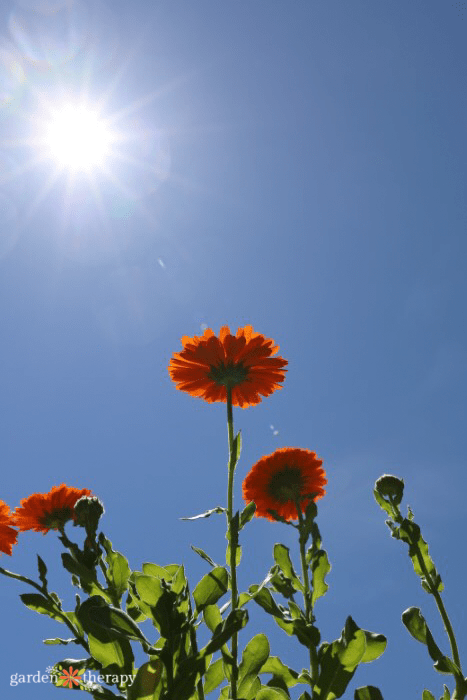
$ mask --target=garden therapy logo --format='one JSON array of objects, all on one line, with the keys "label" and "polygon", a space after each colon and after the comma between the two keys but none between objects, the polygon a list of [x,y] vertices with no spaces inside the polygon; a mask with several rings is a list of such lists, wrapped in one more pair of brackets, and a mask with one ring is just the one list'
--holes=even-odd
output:
[{"label": "garden therapy logo", "polygon": [[68,670],[64,669],[60,671],[60,675],[57,680],[56,685],[71,688],[75,686],[82,686],[82,678],[80,678],[84,673],[84,669],[74,669],[71,665]]}]

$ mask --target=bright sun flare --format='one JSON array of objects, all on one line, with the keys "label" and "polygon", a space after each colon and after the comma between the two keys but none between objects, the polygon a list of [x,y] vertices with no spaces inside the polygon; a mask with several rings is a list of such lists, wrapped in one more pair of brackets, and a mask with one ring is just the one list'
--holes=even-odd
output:
[{"label": "bright sun flare", "polygon": [[108,124],[95,110],[83,105],[67,104],[53,111],[45,123],[43,143],[47,155],[53,159],[59,166],[72,170],[82,170],[89,171],[103,166],[111,150],[111,145],[114,140],[112,132]]}]

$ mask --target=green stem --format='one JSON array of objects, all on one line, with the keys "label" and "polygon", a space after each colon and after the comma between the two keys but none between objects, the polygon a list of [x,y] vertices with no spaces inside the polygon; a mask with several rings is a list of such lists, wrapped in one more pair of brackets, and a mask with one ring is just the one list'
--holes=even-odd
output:
[{"label": "green stem", "polygon": [[[227,509],[227,516],[229,533],[231,588],[232,593],[231,600],[231,611],[236,610],[238,603],[238,598],[236,568],[236,548],[238,537],[237,529],[233,525],[233,494],[234,474],[236,463],[236,456],[234,452],[234,434],[232,400],[232,386],[226,385],[227,399],[227,415],[228,431],[229,453],[228,478]],[[232,636],[231,651],[233,659],[231,679],[231,690],[232,700],[237,700],[238,664],[238,635],[236,631]]]},{"label": "green stem", "polygon": [[[312,595],[309,579],[305,548],[307,540],[307,535],[305,527],[305,522],[299,501],[297,499],[296,506],[299,523],[298,527],[299,533],[299,539],[300,553],[304,591],[303,595],[305,606],[305,614],[307,623],[312,624],[313,620]],[[310,667],[310,674],[313,681],[316,682],[318,678],[318,674],[319,670],[318,665],[317,650],[311,646],[309,647]]]},{"label": "green stem", "polygon": [[[455,635],[441,596],[430,574],[427,569],[417,541],[410,543],[415,548],[417,559],[426,581],[435,600],[447,634],[449,639],[452,655],[452,659],[460,671],[460,676],[455,674],[456,688],[455,694],[456,700],[463,700],[465,696],[463,674]],[[392,497],[389,498],[397,514],[396,520],[399,524],[403,523],[403,518],[397,505],[394,501]]]}]

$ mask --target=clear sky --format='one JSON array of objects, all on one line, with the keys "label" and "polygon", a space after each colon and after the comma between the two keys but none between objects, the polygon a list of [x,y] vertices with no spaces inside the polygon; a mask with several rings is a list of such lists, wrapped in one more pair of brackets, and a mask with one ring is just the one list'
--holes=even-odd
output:
[{"label": "clear sky", "polygon": [[[444,678],[434,671],[425,648],[410,637],[399,619],[408,606],[421,606],[443,651],[449,650],[433,601],[423,592],[403,545],[391,538],[371,492],[376,479],[386,471],[405,478],[406,494],[446,585],[445,603],[456,630],[462,658],[467,665],[465,534],[467,340],[465,327],[466,195],[466,15],[461,4],[434,0],[375,2],[368,0],[135,0],[131,3],[52,0],[8,0],[2,5],[0,31],[0,138],[1,498],[14,508],[22,498],[61,483],[92,490],[106,505],[102,529],[136,570],[145,561],[184,563],[193,587],[207,568],[189,547],[196,544],[222,563],[225,546],[223,518],[186,523],[178,519],[225,503],[227,448],[224,404],[209,405],[174,389],[166,368],[172,353],[181,349],[180,336],[248,324],[277,342],[289,364],[284,387],[255,407],[234,411],[235,426],[243,431],[244,449],[237,469],[236,506],[241,507],[241,481],[256,460],[282,446],[311,448],[323,459],[328,477],[327,495],[319,503],[318,523],[332,564],[329,593],[315,605],[318,624],[327,642],[338,637],[348,614],[362,627],[388,636],[388,648],[379,661],[359,668],[345,697],[360,685],[377,684],[386,700],[420,697],[424,686],[440,697]],[[24,608],[17,595],[29,589],[2,576],[0,591],[4,643],[0,663],[1,697],[47,699],[61,692],[44,685],[9,687],[11,673],[36,673],[66,656],[81,658],[79,648],[43,646],[42,638],[64,636],[62,626]],[[74,103],[85,95],[119,136],[102,162],[73,173],[44,151],[43,128],[56,104]],[[27,533],[1,565],[35,578],[37,552],[48,562],[52,588],[74,603],[55,534]],[[296,548],[289,528],[257,519],[248,528],[239,588],[261,581],[271,566],[274,541]],[[241,645],[262,629],[271,635],[271,651],[299,670],[306,665],[306,655],[259,610],[251,609],[252,622],[240,636]]]}]

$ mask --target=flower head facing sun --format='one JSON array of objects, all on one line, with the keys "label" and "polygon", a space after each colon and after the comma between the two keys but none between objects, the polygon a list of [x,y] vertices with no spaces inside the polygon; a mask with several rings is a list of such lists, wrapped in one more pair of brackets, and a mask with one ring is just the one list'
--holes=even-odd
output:
[{"label": "flower head facing sun", "polygon": [[13,516],[10,512],[9,506],[4,502],[0,500],[0,551],[11,556],[12,554],[12,549],[13,545],[17,544],[17,540],[18,532],[11,526],[14,525]]},{"label": "flower head facing sun", "polygon": [[17,507],[13,515],[14,523],[21,531],[33,530],[45,534],[50,530],[58,530],[63,528],[66,522],[75,518],[74,505],[81,497],[93,495],[89,489],[78,489],[61,484],[60,486],[55,486],[47,493],[36,493],[21,501],[21,506]]},{"label": "flower head facing sun", "polygon": [[184,347],[180,353],[174,353],[168,366],[169,373],[177,388],[210,403],[227,401],[227,386],[232,390],[232,404],[244,408],[261,402],[261,396],[266,397],[281,387],[280,382],[284,382],[287,361],[280,357],[271,357],[279,351],[273,340],[255,332],[250,324],[243,328],[239,328],[235,336],[231,334],[228,326],[223,326],[217,337],[211,329],[205,329],[203,336],[182,337],[181,341]]},{"label": "flower head facing sun", "polygon": [[287,447],[278,449],[273,453],[260,459],[252,468],[244,480],[243,485],[243,497],[248,502],[254,501],[256,505],[256,515],[274,521],[273,511],[286,520],[298,519],[297,502],[303,514],[311,500],[317,500],[325,495],[324,486],[327,482],[325,471],[322,467],[322,461],[317,456],[315,452],[305,449]]}]

